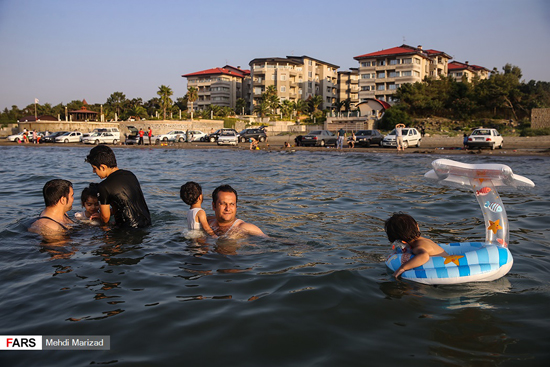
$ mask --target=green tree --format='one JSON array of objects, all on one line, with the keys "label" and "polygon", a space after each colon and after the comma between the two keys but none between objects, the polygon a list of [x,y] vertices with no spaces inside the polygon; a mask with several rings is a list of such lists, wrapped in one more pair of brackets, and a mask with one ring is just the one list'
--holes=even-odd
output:
[{"label": "green tree", "polygon": [[173,94],[172,90],[169,86],[161,85],[158,90],[156,94],[160,96],[160,101],[161,107],[163,110],[163,119],[166,120],[166,110],[172,107],[172,99],[170,98]]},{"label": "green tree", "polygon": [[394,128],[398,123],[402,123],[406,125],[406,126],[410,126],[411,122],[412,122],[411,118],[404,109],[395,106],[386,110],[382,118],[379,122],[379,128],[385,130],[390,130]]},{"label": "green tree", "polygon": [[263,98],[261,98],[259,102],[254,108],[254,112],[258,114],[263,118],[269,112],[270,108],[270,106],[267,100]]},{"label": "green tree", "polygon": [[121,114],[121,110],[123,106],[126,101],[126,97],[124,93],[120,92],[113,92],[108,98],[105,104],[106,105],[108,110],[110,109],[111,111],[116,112],[118,118]]},{"label": "green tree", "polygon": [[241,98],[239,98],[236,100],[236,104],[235,109],[236,114],[244,114],[245,109],[246,107],[246,103],[245,99]]},{"label": "green tree", "polygon": [[193,120],[193,113],[194,111],[193,104],[198,98],[198,89],[192,86],[190,87],[188,87],[188,91],[186,95],[186,97],[191,106],[190,111],[191,109],[191,120]]}]

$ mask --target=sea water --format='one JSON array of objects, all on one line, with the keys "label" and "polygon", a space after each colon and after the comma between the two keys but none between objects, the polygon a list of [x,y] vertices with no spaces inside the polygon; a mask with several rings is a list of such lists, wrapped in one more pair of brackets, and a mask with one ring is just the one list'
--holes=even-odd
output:
[{"label": "sea water", "polygon": [[[322,152],[276,152],[235,150],[115,149],[119,167],[133,171],[140,181],[154,221],[148,229],[128,231],[89,226],[76,227],[64,243],[48,245],[26,230],[43,208],[42,187],[48,179],[63,178],[74,182],[75,200],[71,214],[81,209],[78,198],[85,185],[100,181],[84,161],[88,148],[58,146],[32,147],[1,147],[0,184],[0,335],[110,335],[110,350],[84,351],[0,351],[0,366],[73,366],[97,364],[120,366],[410,366],[443,365],[522,366],[546,365],[550,352],[550,237],[550,162],[549,158],[463,155],[451,157],[464,163],[502,163],[535,182],[535,189],[500,192],[510,221],[510,247],[515,263],[509,274],[498,281],[449,286],[430,286],[394,280],[383,263],[390,246],[383,229],[384,220],[397,211],[407,212],[419,221],[423,235],[439,242],[484,240],[485,232],[481,211],[472,192],[441,186],[422,177],[437,155]],[[205,200],[202,207],[211,215],[211,191],[221,183],[232,185],[239,192],[238,217],[261,228],[271,239],[252,239],[242,242],[191,241],[183,236],[188,208],[179,198],[179,187],[188,180],[202,184]]]}]

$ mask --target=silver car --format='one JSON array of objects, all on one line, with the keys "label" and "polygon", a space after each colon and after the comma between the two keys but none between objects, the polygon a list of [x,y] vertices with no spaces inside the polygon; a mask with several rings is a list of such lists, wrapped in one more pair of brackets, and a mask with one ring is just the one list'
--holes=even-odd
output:
[{"label": "silver car", "polygon": [[237,145],[239,140],[239,136],[233,131],[223,131],[219,136],[217,142],[218,145]]}]

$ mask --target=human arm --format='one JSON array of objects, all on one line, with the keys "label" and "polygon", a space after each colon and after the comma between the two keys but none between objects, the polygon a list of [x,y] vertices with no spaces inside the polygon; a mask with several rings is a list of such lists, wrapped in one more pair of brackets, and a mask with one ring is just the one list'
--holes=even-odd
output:
[{"label": "human arm", "polygon": [[402,265],[394,272],[393,277],[397,278],[405,271],[418,267],[424,264],[429,260],[430,256],[426,250],[422,248],[416,248],[412,250],[412,251],[415,256]]},{"label": "human arm", "polygon": [[94,218],[94,216],[97,214],[92,215],[90,219],[100,218],[101,222],[105,224],[109,222],[111,215],[111,208],[109,204],[105,205],[101,204],[100,207],[100,211],[99,216]]},{"label": "human arm", "polygon": [[207,233],[214,238],[218,238],[218,237],[214,232],[210,226],[205,212],[204,210],[200,210],[199,212],[198,210],[197,217],[199,222],[206,233]]},{"label": "human arm", "polygon": [[269,237],[258,227],[250,223],[242,222],[239,227],[239,229],[246,233],[246,234],[254,236]]}]

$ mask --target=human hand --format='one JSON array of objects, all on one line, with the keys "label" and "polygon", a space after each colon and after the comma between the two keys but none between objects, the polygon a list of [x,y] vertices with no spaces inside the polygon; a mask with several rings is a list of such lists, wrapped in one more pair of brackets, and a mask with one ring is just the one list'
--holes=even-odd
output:
[{"label": "human hand", "polygon": [[394,272],[393,276],[396,280],[404,271],[404,270],[400,268]]}]

